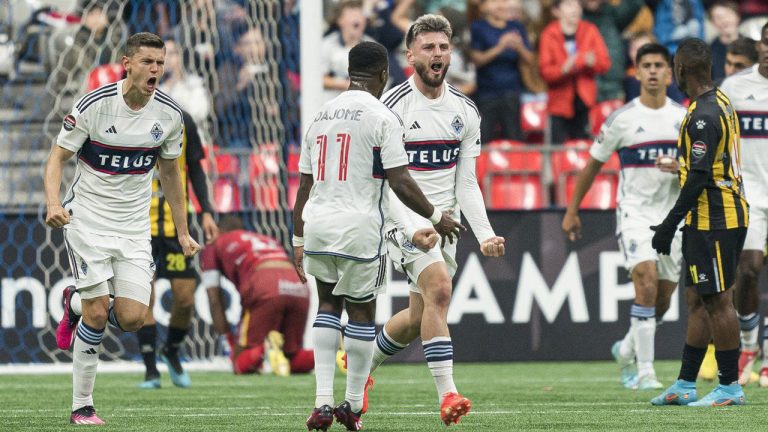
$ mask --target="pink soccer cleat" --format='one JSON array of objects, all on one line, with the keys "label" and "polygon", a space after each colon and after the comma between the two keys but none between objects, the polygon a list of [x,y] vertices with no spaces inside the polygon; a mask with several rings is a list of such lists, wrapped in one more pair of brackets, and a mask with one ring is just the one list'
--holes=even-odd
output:
[{"label": "pink soccer cleat", "polygon": [[63,291],[64,305],[64,313],[56,329],[56,336],[57,346],[62,350],[69,350],[72,346],[75,333],[80,317],[72,311],[70,303],[72,295],[76,292],[75,286],[66,286]]},{"label": "pink soccer cleat", "polygon": [[84,406],[72,412],[70,419],[70,424],[81,425],[105,425],[106,423],[96,415],[95,407],[91,406]]},{"label": "pink soccer cleat", "polygon": [[468,399],[457,393],[450,392],[445,395],[441,404],[440,411],[441,418],[445,425],[449,426],[453,423],[458,424],[461,417],[465,416],[471,409],[471,403]]}]

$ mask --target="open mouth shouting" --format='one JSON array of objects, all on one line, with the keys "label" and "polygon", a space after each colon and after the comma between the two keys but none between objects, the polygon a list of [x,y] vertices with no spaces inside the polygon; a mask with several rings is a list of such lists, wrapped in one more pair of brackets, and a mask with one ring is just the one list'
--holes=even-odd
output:
[{"label": "open mouth shouting", "polygon": [[150,93],[154,91],[156,87],[157,83],[157,77],[152,77],[147,80],[147,89]]},{"label": "open mouth shouting", "polygon": [[430,70],[435,74],[439,76],[441,75],[444,69],[444,65],[443,62],[439,61],[435,61],[435,62],[430,63]]}]

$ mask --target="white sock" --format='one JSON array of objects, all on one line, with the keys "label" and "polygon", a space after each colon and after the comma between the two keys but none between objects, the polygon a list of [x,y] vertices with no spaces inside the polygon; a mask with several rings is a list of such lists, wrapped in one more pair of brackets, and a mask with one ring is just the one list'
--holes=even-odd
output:
[{"label": "white sock", "polygon": [[371,322],[348,321],[344,331],[344,342],[347,355],[347,365],[346,388],[345,399],[348,401],[353,412],[357,412],[361,411],[363,404],[364,388],[369,374],[375,343],[375,324]]},{"label": "white sock", "polygon": [[634,344],[634,325],[630,322],[630,326],[627,332],[621,342],[619,352],[619,356],[624,359],[631,359],[635,357]]},{"label": "white sock", "polygon": [[101,340],[104,333],[104,329],[98,330],[92,328],[83,322],[79,323],[73,347],[73,395],[72,412],[84,406],[93,406],[93,390],[95,382]]},{"label": "white sock", "polygon": [[754,351],[758,349],[759,318],[759,314],[755,313],[744,315],[738,315],[738,318],[740,326],[740,334],[742,349],[750,351]]},{"label": "white sock", "polygon": [[402,344],[391,338],[384,327],[380,333],[376,337],[370,371],[371,375],[375,371],[380,364],[390,357],[401,351],[409,345],[407,344]]},{"label": "white sock", "polygon": [[445,394],[451,392],[458,393],[453,378],[453,350],[451,338],[448,336],[438,336],[422,343],[426,359],[437,389],[439,402],[441,402]]},{"label": "white sock", "polygon": [[643,320],[638,320],[634,327],[634,331],[635,349],[637,358],[638,376],[642,377],[646,375],[655,374],[653,366],[654,357],[656,324],[655,319],[647,319]]},{"label": "white sock", "polygon": [[82,315],[82,303],[81,298],[79,292],[75,291],[72,295],[70,299],[70,307],[74,313],[78,315]]},{"label": "white sock", "polygon": [[318,312],[317,316],[313,325],[314,354],[315,364],[316,390],[316,398],[315,407],[318,408],[324,405],[334,406],[333,386],[336,363],[336,353],[340,345],[341,330],[340,317],[331,313],[323,312]]}]

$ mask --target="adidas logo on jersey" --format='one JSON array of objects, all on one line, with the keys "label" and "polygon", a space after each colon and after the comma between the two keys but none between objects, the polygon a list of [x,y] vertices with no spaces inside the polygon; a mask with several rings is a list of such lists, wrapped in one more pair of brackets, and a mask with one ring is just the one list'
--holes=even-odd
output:
[{"label": "adidas logo on jersey", "polygon": [[755,98],[753,94],[751,94],[745,99],[748,100],[755,100]]},{"label": "adidas logo on jersey", "polygon": [[419,121],[414,121],[412,125],[410,126],[409,130],[421,129],[421,127],[418,122]]},{"label": "adidas logo on jersey", "polygon": [[113,125],[104,132],[109,133],[117,134],[117,131],[114,125]]},{"label": "adidas logo on jersey", "polygon": [[645,132],[645,130],[641,127],[643,126],[639,126],[635,133],[637,134],[638,133]]},{"label": "adidas logo on jersey", "polygon": [[91,354],[89,355],[97,354],[97,351],[92,347],[86,350],[80,351],[86,354]]}]

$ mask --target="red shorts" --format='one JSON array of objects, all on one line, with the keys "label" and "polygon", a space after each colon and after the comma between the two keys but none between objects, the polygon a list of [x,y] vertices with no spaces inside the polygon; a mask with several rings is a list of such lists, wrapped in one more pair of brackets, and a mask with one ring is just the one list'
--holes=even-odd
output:
[{"label": "red shorts", "polygon": [[[309,288],[299,280],[295,270],[271,268],[257,271],[252,276],[249,284],[241,289],[242,314],[239,327],[238,344],[244,347],[251,347],[261,345],[270,331],[276,330],[282,333],[286,339],[282,350],[289,355],[295,353],[303,347],[303,339],[309,307]],[[249,295],[266,292],[276,293],[271,296]]]}]

